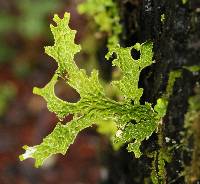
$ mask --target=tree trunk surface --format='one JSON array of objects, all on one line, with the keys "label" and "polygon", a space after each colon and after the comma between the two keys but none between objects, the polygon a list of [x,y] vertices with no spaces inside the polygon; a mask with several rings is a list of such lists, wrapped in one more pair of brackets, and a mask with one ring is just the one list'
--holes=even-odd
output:
[{"label": "tree trunk surface", "polygon": [[[159,173],[159,153],[161,149],[165,152],[167,149],[170,153],[171,161],[165,161],[163,177],[158,177],[157,183],[165,183],[170,184],[174,183],[181,184],[187,183],[196,184],[200,182],[199,172],[200,168],[195,169],[194,173],[190,174],[187,172],[187,168],[191,169],[195,162],[200,162],[200,150],[196,150],[196,160],[194,160],[194,150],[200,142],[196,140],[193,132],[186,142],[187,129],[184,124],[185,114],[187,113],[189,104],[188,103],[189,97],[195,94],[194,89],[200,81],[200,77],[198,72],[192,72],[185,68],[189,66],[199,65],[200,61],[200,1],[196,0],[189,0],[185,4],[180,0],[118,0],[123,31],[121,38],[121,43],[124,47],[133,45],[137,42],[141,43],[150,40],[154,42],[154,57],[155,63],[143,70],[141,74],[139,86],[144,88],[144,93],[140,103],[149,102],[155,104],[157,99],[161,97],[166,91],[170,72],[175,71],[181,71],[181,77],[177,78],[174,84],[172,94],[170,95],[167,113],[162,122],[157,133],[154,133],[149,140],[143,142],[141,148],[143,155],[137,160],[133,154],[128,153],[125,147],[116,152],[110,150],[107,159],[107,163],[109,170],[109,179],[104,183],[113,184],[133,184],[152,183],[152,164],[154,159],[155,166],[154,170]],[[161,22],[161,16],[165,18]],[[154,158],[150,155],[154,152]],[[198,126],[200,131],[200,125],[196,125]]]}]

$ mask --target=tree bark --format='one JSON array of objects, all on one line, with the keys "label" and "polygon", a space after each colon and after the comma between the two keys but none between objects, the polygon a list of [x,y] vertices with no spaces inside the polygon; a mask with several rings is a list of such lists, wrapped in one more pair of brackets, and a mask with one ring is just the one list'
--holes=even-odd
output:
[{"label": "tree bark", "polygon": [[[168,83],[169,75],[171,71],[180,70],[182,74],[175,82],[173,88],[173,92],[170,96],[167,112],[159,129],[158,133],[154,133],[149,140],[145,141],[142,146],[143,155],[138,159],[126,151],[125,147],[116,152],[110,150],[107,160],[109,171],[109,179],[104,183],[115,184],[133,184],[152,183],[151,179],[152,165],[153,159],[149,153],[158,153],[161,149],[166,150],[170,150],[171,159],[169,163],[165,162],[165,169],[164,178],[159,179],[157,183],[198,183],[200,179],[198,175],[194,178],[186,181],[187,173],[185,173],[186,167],[191,167],[192,157],[192,151],[196,143],[192,137],[188,145],[184,146],[182,143],[185,137],[187,131],[184,127],[184,120],[185,115],[188,110],[188,100],[190,96],[194,95],[194,88],[200,80],[200,75],[196,72],[192,72],[184,68],[187,66],[200,65],[200,1],[194,0],[188,0],[185,5],[181,0],[118,0],[123,30],[121,41],[123,46],[128,46],[133,45],[137,42],[141,43],[150,40],[154,42],[154,57],[155,63],[143,70],[141,74],[139,86],[144,88],[144,93],[140,103],[149,102],[155,104],[157,99],[161,97],[166,91],[166,87]],[[157,157],[154,157],[156,166],[155,171],[159,170],[158,165],[159,161]],[[164,17],[164,21],[161,21],[162,14]]]}]

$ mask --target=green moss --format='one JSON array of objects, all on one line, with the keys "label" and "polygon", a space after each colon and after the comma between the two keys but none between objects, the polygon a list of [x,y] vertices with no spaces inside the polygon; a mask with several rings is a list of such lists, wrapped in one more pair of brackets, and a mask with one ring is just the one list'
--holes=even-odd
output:
[{"label": "green moss", "polygon": [[157,170],[157,164],[156,160],[157,156],[157,152],[155,152],[153,158],[152,166],[151,171],[151,179],[153,183],[154,184],[159,184],[159,178]]},{"label": "green moss", "polygon": [[152,167],[151,175],[151,179],[154,184],[165,184],[166,182],[166,171],[165,167],[166,161],[168,164],[171,160],[171,151],[170,149],[166,147],[164,140],[163,130],[162,129],[162,125],[160,124],[158,132],[158,143],[159,147],[161,148],[154,152],[153,156]]},{"label": "green moss", "polygon": [[182,75],[182,71],[180,70],[174,70],[176,71],[172,71],[170,72],[167,86],[166,91],[166,98],[169,98],[170,96],[173,92],[174,82],[175,84],[176,79],[181,77]]},{"label": "green moss", "polygon": [[200,87],[198,84],[195,89],[195,95],[189,98],[189,106],[188,111],[185,116],[185,124],[186,133],[184,137],[183,142],[185,146],[186,150],[187,149],[192,146],[191,145],[190,141],[192,137],[193,142],[192,147],[190,151],[192,151],[192,158],[190,164],[186,166],[185,167],[184,176],[185,174],[185,182],[189,184],[192,184],[197,181],[200,180]]},{"label": "green moss", "polygon": [[[165,144],[164,136],[163,131],[162,118],[158,128],[158,143],[159,149],[155,151],[153,155],[152,168],[151,175],[151,179],[154,184],[165,184],[166,182],[166,172],[165,165],[167,161],[169,163],[171,160],[171,148],[167,148]],[[171,71],[169,75],[166,91],[162,96],[162,97],[157,100],[157,104],[154,108],[155,110],[160,112],[161,116],[164,117],[167,111],[168,103],[170,97],[173,93],[173,90],[176,79],[180,78],[182,76],[182,72],[181,70],[177,70],[175,71]]]}]

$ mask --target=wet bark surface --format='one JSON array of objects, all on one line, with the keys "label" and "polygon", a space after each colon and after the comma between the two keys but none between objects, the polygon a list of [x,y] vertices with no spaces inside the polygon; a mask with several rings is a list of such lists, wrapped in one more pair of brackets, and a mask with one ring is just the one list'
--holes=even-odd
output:
[{"label": "wet bark surface", "polygon": [[[184,66],[200,65],[200,2],[194,0],[190,0],[184,5],[181,0],[131,0],[120,0],[119,3],[122,25],[123,23],[122,45],[127,46],[133,45],[137,42],[141,43],[147,40],[153,41],[154,45],[154,57],[155,63],[143,70],[141,74],[139,86],[144,88],[144,93],[141,100],[142,104],[146,101],[155,104],[157,99],[165,93],[170,71],[181,70],[182,76],[175,81],[172,95],[170,96],[167,114],[163,120],[162,129],[162,138],[164,141],[164,146],[172,149],[171,153],[172,159],[170,163],[166,163],[165,167],[166,171],[166,175],[165,180],[159,181],[159,183],[177,183],[182,184],[186,183],[184,174],[185,166],[190,164],[192,155],[191,148],[187,149],[182,146],[181,142],[184,138],[184,117],[188,107],[188,98],[194,94],[194,87],[200,80],[199,73],[188,71]],[[156,133],[151,138],[143,143],[142,147],[143,155],[139,159],[135,159],[133,155],[127,153],[125,147],[117,152],[110,151],[108,158],[109,176],[107,183],[112,184],[134,184],[151,183],[150,174],[151,176],[152,159],[147,154],[160,149],[161,145],[158,145],[158,137]],[[190,183],[198,183],[199,178]],[[163,22],[161,20],[162,13],[165,18]],[[169,141],[165,142],[166,137]]]}]

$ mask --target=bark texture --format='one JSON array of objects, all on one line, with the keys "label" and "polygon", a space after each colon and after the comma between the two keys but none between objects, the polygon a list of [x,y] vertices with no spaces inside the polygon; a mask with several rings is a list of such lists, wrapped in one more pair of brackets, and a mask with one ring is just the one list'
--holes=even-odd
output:
[{"label": "bark texture", "polygon": [[[182,76],[175,81],[172,95],[170,96],[167,114],[164,119],[162,124],[159,129],[159,133],[154,135],[142,145],[143,155],[140,159],[136,159],[123,148],[117,152],[110,151],[108,158],[109,177],[106,183],[113,184],[133,184],[152,183],[150,178],[153,158],[148,154],[157,151],[163,148],[163,150],[170,149],[171,161],[165,164],[166,171],[163,178],[159,179],[158,183],[176,183],[180,184],[189,183],[198,183],[200,180],[198,177],[186,181],[186,177],[185,168],[191,165],[192,157],[192,150],[195,144],[192,138],[189,145],[183,146],[183,142],[186,129],[184,127],[184,118],[188,108],[188,98],[194,94],[194,88],[200,80],[199,73],[190,71],[184,68],[186,66],[200,65],[200,1],[194,0],[190,0],[185,4],[180,0],[118,0],[123,28],[122,41],[122,45],[127,46],[133,45],[137,42],[141,43],[147,40],[152,40],[154,44],[154,57],[155,63],[151,66],[142,71],[140,78],[140,86],[144,88],[144,93],[141,102],[147,101],[155,104],[156,100],[165,92],[170,72],[176,70],[181,70]],[[161,19],[162,14],[165,18],[162,23]],[[160,161],[155,159],[155,164]],[[158,165],[155,170],[159,170]]]}]

